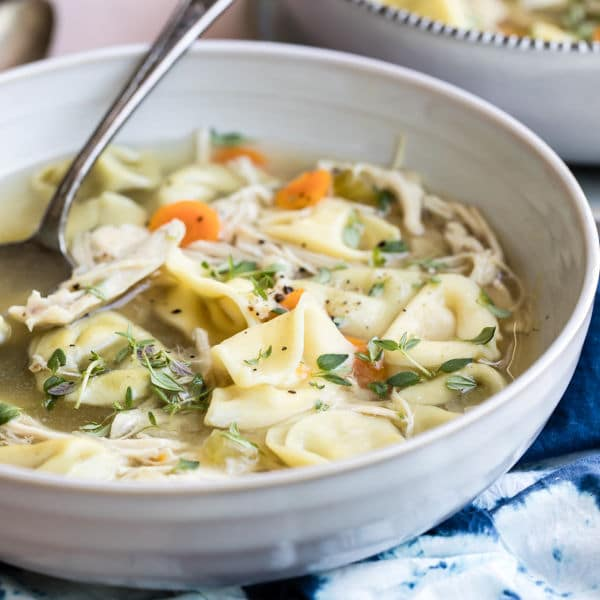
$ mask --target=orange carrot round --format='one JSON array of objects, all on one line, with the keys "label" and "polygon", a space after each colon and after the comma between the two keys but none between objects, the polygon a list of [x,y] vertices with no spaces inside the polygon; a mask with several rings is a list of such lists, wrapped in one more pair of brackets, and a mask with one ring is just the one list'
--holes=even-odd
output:
[{"label": "orange carrot round", "polygon": [[160,207],[154,214],[150,220],[149,227],[152,231],[169,222],[174,219],[180,219],[185,225],[186,229],[186,233],[180,245],[184,247],[197,240],[217,241],[220,229],[220,220],[218,214],[214,209],[204,202],[188,200],[182,201]]},{"label": "orange carrot round", "polygon": [[292,310],[295,309],[304,291],[303,289],[297,288],[288,294],[280,303],[282,306],[288,310]]},{"label": "orange carrot round", "polygon": [[[353,372],[360,387],[365,388],[371,383],[382,379],[384,369],[383,360],[380,360],[374,363],[365,361],[355,356],[353,364]],[[366,353],[368,342],[361,339],[346,335],[345,338],[355,347],[357,352]]]},{"label": "orange carrot round", "polygon": [[592,41],[596,42],[600,42],[600,26],[598,27],[596,27],[593,33],[592,37]]},{"label": "orange carrot round", "polygon": [[330,172],[325,170],[316,170],[304,173],[292,181],[286,186],[278,191],[275,198],[275,203],[279,208],[291,210],[298,210],[310,206],[314,206],[324,198],[330,191],[332,184],[332,178]]},{"label": "orange carrot round", "polygon": [[226,163],[241,157],[248,157],[257,167],[264,167],[267,163],[266,157],[258,151],[251,148],[243,147],[224,147],[215,151],[213,155],[213,161],[220,163]]}]

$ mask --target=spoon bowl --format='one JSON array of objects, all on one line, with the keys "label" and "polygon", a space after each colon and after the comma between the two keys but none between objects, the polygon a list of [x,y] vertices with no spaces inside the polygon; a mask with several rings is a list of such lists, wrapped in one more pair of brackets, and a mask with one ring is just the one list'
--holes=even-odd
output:
[{"label": "spoon bowl", "polygon": [[44,58],[48,50],[51,41],[54,24],[54,14],[51,5],[45,0],[6,0],[0,3],[0,70],[11,68],[26,63]]}]

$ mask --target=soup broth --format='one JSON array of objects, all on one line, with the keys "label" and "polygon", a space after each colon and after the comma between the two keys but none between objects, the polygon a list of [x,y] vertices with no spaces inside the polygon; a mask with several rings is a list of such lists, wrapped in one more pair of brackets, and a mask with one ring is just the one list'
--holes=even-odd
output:
[{"label": "soup broth", "polygon": [[[449,421],[500,390],[520,371],[519,336],[529,328],[521,281],[506,264],[501,247],[479,210],[428,192],[416,174],[401,168],[325,160],[244,139],[240,134],[199,133],[198,143],[140,151],[117,147],[109,149],[95,168],[71,213],[67,233],[70,251],[79,265],[71,279],[52,292],[53,274],[36,272],[35,265],[0,264],[3,342],[0,346],[0,462],[78,477],[112,479],[185,478],[212,479],[268,470],[321,464],[397,443]],[[23,197],[23,172],[5,185],[6,195],[19,193],[20,221],[4,219],[3,241],[29,235],[65,169],[63,160],[30,173],[32,192]]]}]

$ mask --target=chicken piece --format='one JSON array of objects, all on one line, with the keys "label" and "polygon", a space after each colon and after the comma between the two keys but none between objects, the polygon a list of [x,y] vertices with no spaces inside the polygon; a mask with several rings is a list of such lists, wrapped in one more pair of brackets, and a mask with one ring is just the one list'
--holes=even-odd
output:
[{"label": "chicken piece", "polygon": [[143,240],[132,246],[109,262],[99,263],[86,270],[77,269],[72,278],[60,285],[57,291],[44,298],[36,289],[30,295],[25,306],[13,306],[9,308],[9,315],[18,321],[22,322],[31,330],[39,326],[53,326],[69,324],[89,312],[118,298],[133,286],[161,267],[167,259],[172,249],[177,247],[185,234],[185,226],[179,220],[174,220],[152,233],[148,233]]}]

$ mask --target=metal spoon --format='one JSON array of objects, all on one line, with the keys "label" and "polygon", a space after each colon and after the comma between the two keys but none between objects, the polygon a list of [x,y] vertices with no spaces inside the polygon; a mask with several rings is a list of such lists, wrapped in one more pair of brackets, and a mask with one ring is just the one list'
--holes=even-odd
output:
[{"label": "metal spoon", "polygon": [[48,291],[61,281],[68,278],[74,265],[69,255],[64,236],[64,231],[70,207],[82,182],[110,141],[155,86],[192,44],[235,0],[184,0],[174,13],[113,104],[72,163],[58,187],[48,206],[37,231],[26,241],[0,245],[0,264],[7,265],[6,270],[30,270],[40,277],[38,289]]},{"label": "metal spoon", "polygon": [[0,3],[0,70],[14,67],[29,62],[43,58],[46,54],[50,43],[54,22],[53,10],[47,0],[6,0]]}]

